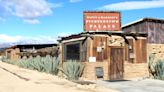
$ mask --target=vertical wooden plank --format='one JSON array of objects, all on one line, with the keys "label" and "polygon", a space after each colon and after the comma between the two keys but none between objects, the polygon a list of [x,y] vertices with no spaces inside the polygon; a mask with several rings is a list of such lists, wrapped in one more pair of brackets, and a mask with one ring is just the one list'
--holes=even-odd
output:
[{"label": "vertical wooden plank", "polygon": [[109,76],[110,74],[110,79],[113,80],[118,80],[123,78],[123,61],[124,63],[123,58],[124,55],[123,54],[123,49],[121,48],[111,48],[111,53],[110,68],[110,72]]},{"label": "vertical wooden plank", "polygon": [[145,39],[138,39],[136,42],[136,63],[146,63],[147,61],[147,40]]},{"label": "vertical wooden plank", "polygon": [[142,46],[142,63],[146,63],[147,61],[147,40],[146,39],[142,39],[142,44],[141,42]]}]

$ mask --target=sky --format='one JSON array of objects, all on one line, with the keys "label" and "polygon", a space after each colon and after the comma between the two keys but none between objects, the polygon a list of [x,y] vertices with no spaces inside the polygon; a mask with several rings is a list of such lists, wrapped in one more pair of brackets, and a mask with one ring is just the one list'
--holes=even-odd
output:
[{"label": "sky", "polygon": [[15,42],[25,40],[38,40],[46,42],[56,42],[56,40],[60,36],[64,36],[78,33],[83,32],[83,11],[103,11],[120,11],[121,13],[121,24],[124,25],[133,21],[138,20],[138,19],[147,17],[154,18],[158,18],[163,19],[164,17],[164,0],[0,0],[0,43],[9,42]]}]

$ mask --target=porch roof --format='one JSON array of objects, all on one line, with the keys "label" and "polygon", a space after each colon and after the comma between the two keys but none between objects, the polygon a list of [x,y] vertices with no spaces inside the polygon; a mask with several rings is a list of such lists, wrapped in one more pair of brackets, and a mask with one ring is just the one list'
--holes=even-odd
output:
[{"label": "porch roof", "polygon": [[131,33],[120,31],[85,31],[87,32],[82,32],[78,34],[74,34],[66,37],[62,37],[57,41],[61,42],[67,40],[73,39],[77,39],[83,37],[90,37],[96,35],[106,35],[110,36],[113,35],[120,36],[126,39],[126,36],[131,36],[135,38],[136,40],[138,36],[139,37],[147,37],[147,33],[139,32],[129,32]]}]

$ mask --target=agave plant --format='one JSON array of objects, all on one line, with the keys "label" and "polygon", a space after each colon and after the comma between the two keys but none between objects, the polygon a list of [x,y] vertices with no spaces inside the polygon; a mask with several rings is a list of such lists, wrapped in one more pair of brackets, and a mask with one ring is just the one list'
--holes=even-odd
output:
[{"label": "agave plant", "polygon": [[57,75],[59,71],[59,63],[57,58],[55,56],[52,63],[51,71],[52,69],[51,73]]},{"label": "agave plant", "polygon": [[84,64],[80,63],[82,62],[74,61],[68,61],[64,63],[63,66],[62,72],[66,75],[68,80],[78,80],[79,78],[79,76],[80,78],[82,74],[84,69]]},{"label": "agave plant", "polygon": [[164,60],[161,60],[155,61],[155,55],[154,54],[150,54],[149,56],[149,60],[148,65],[149,71],[153,76],[156,80],[157,79],[164,80]]},{"label": "agave plant", "polygon": [[164,80],[164,60],[158,60],[158,61],[155,66],[154,69],[155,67],[155,73],[154,77],[157,79]]},{"label": "agave plant", "polygon": [[57,58],[53,59],[50,55],[48,55],[45,57],[36,56],[34,59],[31,55],[28,59],[26,58],[20,59],[19,64],[20,67],[26,68],[39,71],[41,72],[45,72],[57,75],[58,71],[58,63]]}]

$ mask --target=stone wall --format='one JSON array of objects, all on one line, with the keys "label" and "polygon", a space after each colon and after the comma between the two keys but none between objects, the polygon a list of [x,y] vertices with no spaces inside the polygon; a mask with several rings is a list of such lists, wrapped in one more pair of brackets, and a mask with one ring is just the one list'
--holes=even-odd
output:
[{"label": "stone wall", "polygon": [[85,62],[84,65],[85,63],[85,68],[83,74],[83,78],[87,79],[88,80],[97,80],[98,78],[96,76],[96,67],[102,67],[104,72],[104,75],[102,80],[108,80],[109,78],[109,70],[108,72],[109,67],[108,69],[109,65],[107,61],[103,61],[105,62]]},{"label": "stone wall", "polygon": [[147,77],[149,75],[148,68],[148,64],[146,63],[125,63],[124,66],[124,79],[131,79],[138,78]]},{"label": "stone wall", "polygon": [[[124,79],[131,79],[140,78],[147,77],[149,76],[148,67],[147,63],[127,63],[127,61],[124,65]],[[83,76],[82,77],[88,80],[97,80],[98,78],[97,79],[96,74],[95,70],[96,72],[96,67],[103,67],[104,73],[103,79],[100,80],[109,80],[109,66],[108,62],[85,62],[84,65],[85,63],[85,68],[83,74]]]},{"label": "stone wall", "polygon": [[[11,59],[16,61],[21,57],[17,54],[21,52],[20,51],[17,47],[16,49],[8,49],[5,51],[6,55],[6,58],[9,54],[10,58],[7,59]],[[7,52],[10,51],[10,53]]]},{"label": "stone wall", "polygon": [[148,53],[147,56],[148,54],[148,58],[150,54],[153,53],[155,54],[155,60],[156,58],[155,62],[156,61],[160,59],[164,59],[164,44],[148,44],[147,47],[148,51],[147,49]]}]

